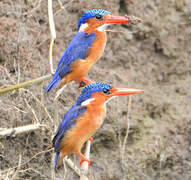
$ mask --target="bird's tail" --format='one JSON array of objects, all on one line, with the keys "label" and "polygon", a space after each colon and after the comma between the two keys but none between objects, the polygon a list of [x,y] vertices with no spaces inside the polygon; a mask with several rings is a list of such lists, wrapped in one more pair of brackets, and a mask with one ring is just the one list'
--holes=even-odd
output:
[{"label": "bird's tail", "polygon": [[60,74],[55,74],[53,78],[46,89],[46,92],[48,92],[56,88],[56,86],[57,88],[60,83],[61,79],[59,75]]},{"label": "bird's tail", "polygon": [[54,168],[56,171],[56,168],[60,166],[62,164],[63,158],[66,156],[62,153],[58,152],[56,152],[55,163]]}]

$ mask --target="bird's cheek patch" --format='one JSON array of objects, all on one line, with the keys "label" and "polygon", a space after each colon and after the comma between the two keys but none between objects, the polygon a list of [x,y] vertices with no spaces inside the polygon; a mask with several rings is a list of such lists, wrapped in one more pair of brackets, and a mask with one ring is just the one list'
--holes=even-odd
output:
[{"label": "bird's cheek patch", "polygon": [[90,98],[86,100],[81,103],[81,106],[86,106],[90,104],[90,102],[95,100],[95,98]]},{"label": "bird's cheek patch", "polygon": [[79,31],[79,32],[83,32],[87,27],[88,29],[88,24],[86,23],[82,24],[81,25]]}]

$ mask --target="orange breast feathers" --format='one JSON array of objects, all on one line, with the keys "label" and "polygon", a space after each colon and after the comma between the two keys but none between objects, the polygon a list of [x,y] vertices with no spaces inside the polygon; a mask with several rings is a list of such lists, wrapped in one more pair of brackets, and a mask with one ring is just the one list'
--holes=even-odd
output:
[{"label": "orange breast feathers", "polygon": [[104,105],[102,106],[97,106],[95,109],[95,105],[90,105],[89,107],[88,105],[88,109],[83,116],[78,118],[77,121],[76,125],[69,130],[65,136],[61,143],[61,153],[65,154],[65,155],[73,153],[81,152],[81,149],[83,145],[89,138],[93,136],[100,127],[102,124],[105,118],[106,114],[106,110]]},{"label": "orange breast feathers", "polygon": [[73,80],[78,80],[87,75],[89,70],[90,70],[93,64],[97,62],[102,55],[106,44],[106,34],[105,32],[101,32],[97,31],[95,32],[97,36],[95,41],[89,49],[89,53],[88,57],[84,60],[80,59],[72,64],[71,67],[72,71],[66,76],[64,84],[68,83]]}]

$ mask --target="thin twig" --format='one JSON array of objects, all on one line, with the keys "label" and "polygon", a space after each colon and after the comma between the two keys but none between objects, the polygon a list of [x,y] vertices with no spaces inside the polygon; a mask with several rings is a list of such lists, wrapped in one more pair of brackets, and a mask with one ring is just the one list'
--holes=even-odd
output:
[{"label": "thin twig", "polygon": [[19,155],[19,160],[18,164],[17,169],[11,179],[18,179],[16,178],[20,169],[22,156],[21,155],[20,153]]},{"label": "thin twig", "polygon": [[14,82],[9,74],[8,70],[6,70],[8,69],[2,66],[0,66],[0,69],[3,69],[5,72],[7,76],[12,83]]},{"label": "thin twig", "polygon": [[[39,155],[44,153],[49,152],[53,150],[53,148],[50,149],[45,151],[42,151],[37,153],[33,156],[27,161],[19,165],[22,166],[28,163]],[[18,166],[16,166],[11,168],[10,168],[6,170],[3,170],[2,173],[8,172],[16,168],[18,168]]]},{"label": "thin twig", "polygon": [[38,174],[45,178],[47,178],[47,174],[46,176],[40,173],[40,172],[35,169],[31,168],[26,168],[28,169],[20,170],[19,173],[22,173],[28,171],[33,171]]},{"label": "thin twig", "polygon": [[127,125],[126,132],[123,143],[122,148],[121,156],[122,162],[122,167],[124,163],[124,159],[125,149],[126,143],[128,136],[130,125],[130,118],[131,104],[131,96],[132,95],[128,96],[128,102],[127,117]]},{"label": "thin twig", "polygon": [[53,15],[52,4],[52,0],[48,0],[48,8],[49,24],[51,34],[51,38],[49,50],[49,56],[50,70],[52,74],[54,74],[53,65],[53,60],[52,56],[54,40],[56,39],[56,32],[54,22]]},{"label": "thin twig", "polygon": [[60,9],[57,11],[56,12],[54,15],[56,16],[58,14],[64,9],[68,7],[74,0],[69,1],[69,2],[64,4],[63,6],[62,3],[60,0],[58,0],[59,6],[60,4]]},{"label": "thin twig", "polygon": [[104,31],[115,33],[119,33],[128,34],[133,34],[138,32],[139,31],[134,31],[130,32],[128,31],[129,32],[125,31],[112,30],[108,29]]},{"label": "thin twig", "polygon": [[73,170],[74,170],[75,173],[79,176],[81,176],[81,172],[79,168],[68,158],[67,157],[62,160],[65,161],[69,167]]},{"label": "thin twig", "polygon": [[53,76],[50,74],[44,76],[28,81],[15,85],[13,85],[9,87],[0,89],[0,95],[11,91],[20,89],[21,88],[32,86],[32,85],[40,83],[44,81],[45,80],[49,79],[49,78]]},{"label": "thin twig", "polygon": [[[41,0],[38,0],[35,2],[35,7],[32,10],[28,11],[28,12],[22,13],[22,16],[25,16],[25,15],[31,14],[40,7],[40,4],[41,4]],[[38,4],[37,3],[38,3]],[[37,5],[36,5],[37,4]]]},{"label": "thin twig", "polygon": [[[18,35],[17,43],[16,48],[17,46],[17,67],[18,75],[17,84],[21,83],[20,82],[21,71],[20,64],[20,40],[21,26],[21,22],[19,21]],[[18,19],[19,20],[19,16]]]},{"label": "thin twig", "polygon": [[[51,35],[51,39],[49,49],[49,58],[50,70],[51,74],[54,74],[53,63],[53,49],[54,41],[56,38],[56,33],[54,21],[53,15],[52,0],[48,0],[48,10],[49,24]],[[51,179],[54,180],[55,178],[55,172],[54,168],[55,160],[55,153],[53,152],[52,151],[51,167]],[[56,102],[55,115],[55,119],[57,120],[58,113],[57,104],[57,100]],[[53,128],[55,131],[55,126]],[[53,139],[53,134],[52,137]]]},{"label": "thin twig", "polygon": [[47,109],[43,103],[30,91],[26,89],[22,89],[22,90],[27,92],[32,95],[35,100],[41,105],[47,115],[53,124],[53,122],[54,122]]},{"label": "thin twig", "polygon": [[51,160],[51,180],[55,180],[55,167],[54,169],[55,165],[55,154],[53,150]]},{"label": "thin twig", "polygon": [[34,116],[35,122],[35,124],[40,124],[40,122],[33,108],[31,107],[26,99],[24,99],[25,102],[31,111]]}]

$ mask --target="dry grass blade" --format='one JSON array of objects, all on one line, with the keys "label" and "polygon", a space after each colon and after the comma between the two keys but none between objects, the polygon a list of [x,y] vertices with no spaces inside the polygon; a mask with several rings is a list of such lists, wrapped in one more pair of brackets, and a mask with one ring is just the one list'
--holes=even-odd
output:
[{"label": "dry grass blade", "polygon": [[130,125],[129,119],[130,115],[131,107],[131,96],[132,95],[128,96],[128,103],[127,118],[127,123],[126,132],[122,146],[122,154],[121,152],[122,165],[123,167],[124,161],[125,149],[126,143],[128,136]]},{"label": "dry grass blade", "polygon": [[[19,164],[19,167],[24,165],[28,163],[39,155],[44,153],[49,152],[53,150],[53,148],[50,149],[45,151],[42,151],[37,153],[33,156],[27,161],[21,164]],[[6,170],[2,171],[2,173],[5,173],[10,171],[16,168],[18,168],[18,166],[17,166],[10,168]]]},{"label": "dry grass blade", "polygon": [[39,103],[44,110],[47,116],[48,116],[52,123],[54,122],[47,109],[43,103],[30,91],[26,89],[22,89],[22,90],[27,92],[27,93],[31,94],[36,101],[38,103]]},{"label": "dry grass blade", "polygon": [[20,153],[19,155],[19,160],[17,169],[11,179],[17,179],[17,175],[20,169],[22,156],[21,155]]}]

